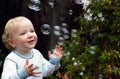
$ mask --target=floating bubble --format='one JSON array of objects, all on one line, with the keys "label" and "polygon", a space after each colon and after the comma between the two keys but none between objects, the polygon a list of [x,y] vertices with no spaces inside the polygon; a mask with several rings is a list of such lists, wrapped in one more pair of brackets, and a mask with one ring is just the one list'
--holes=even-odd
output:
[{"label": "floating bubble", "polygon": [[68,39],[69,37],[69,33],[64,33],[63,35],[64,39]]},{"label": "floating bubble", "polygon": [[29,0],[28,5],[29,8],[35,11],[39,11],[41,9],[40,5],[41,7],[41,2],[38,0]]},{"label": "floating bubble", "polygon": [[73,10],[70,9],[69,11],[69,15],[72,15],[73,14]]},{"label": "floating bubble", "polygon": [[62,32],[64,33],[68,33],[70,32],[66,29],[68,28],[62,28]]},{"label": "floating bubble", "polygon": [[64,39],[68,39],[69,37],[69,32],[66,28],[62,28],[62,31]]},{"label": "floating bubble", "polygon": [[63,34],[64,39],[68,39],[69,38],[69,34],[65,33],[67,34]]},{"label": "floating bubble", "polygon": [[101,74],[99,74],[98,79],[104,79],[104,76]]},{"label": "floating bubble", "polygon": [[63,23],[60,25],[64,28],[67,28],[68,27],[67,23]]},{"label": "floating bubble", "polygon": [[68,28],[68,27],[67,23],[63,23],[61,24],[62,28],[62,32],[64,39],[68,39],[69,37],[69,32],[67,28]]},{"label": "floating bubble", "polygon": [[60,26],[54,26],[54,30],[53,28],[54,33],[56,36],[60,36],[61,34],[61,30]]},{"label": "floating bubble", "polygon": [[75,38],[76,36],[77,38],[77,30],[76,29],[72,29],[71,32],[71,37]]},{"label": "floating bubble", "polygon": [[55,4],[55,0],[49,0],[48,2],[51,7],[53,8]]},{"label": "floating bubble", "polygon": [[66,18],[62,16],[60,18],[61,21],[65,21]]},{"label": "floating bubble", "polygon": [[62,37],[58,37],[57,45],[58,44],[59,45],[63,45],[64,43],[64,38]]},{"label": "floating bubble", "polygon": [[41,27],[41,32],[45,35],[46,35],[50,34],[51,30],[51,28],[49,24],[43,24]]}]

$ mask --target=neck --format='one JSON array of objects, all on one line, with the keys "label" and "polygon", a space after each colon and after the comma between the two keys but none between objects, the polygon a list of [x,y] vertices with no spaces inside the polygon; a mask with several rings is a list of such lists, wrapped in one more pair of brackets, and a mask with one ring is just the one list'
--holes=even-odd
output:
[{"label": "neck", "polygon": [[22,55],[27,56],[31,55],[30,54],[30,50],[21,50],[23,51],[19,50],[15,50],[18,52]]},{"label": "neck", "polygon": [[29,58],[33,57],[33,53],[31,49],[29,52],[25,52],[21,51],[23,52],[16,50],[13,51],[19,56],[25,59],[29,59]]}]

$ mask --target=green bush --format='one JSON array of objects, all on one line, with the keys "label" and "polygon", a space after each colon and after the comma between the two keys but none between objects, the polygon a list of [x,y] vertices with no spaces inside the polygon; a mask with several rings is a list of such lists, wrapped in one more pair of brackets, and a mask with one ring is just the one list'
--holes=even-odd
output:
[{"label": "green bush", "polygon": [[82,29],[73,29],[71,32],[71,39],[65,41],[63,47],[65,51],[65,55],[63,59],[62,60],[61,68],[53,75],[48,79],[64,79],[63,77],[65,73],[66,72],[67,72],[69,79],[118,79],[120,78],[119,74],[120,76],[120,0],[91,0],[91,3],[84,12],[83,14],[85,15],[78,17],[79,18],[80,28]]}]

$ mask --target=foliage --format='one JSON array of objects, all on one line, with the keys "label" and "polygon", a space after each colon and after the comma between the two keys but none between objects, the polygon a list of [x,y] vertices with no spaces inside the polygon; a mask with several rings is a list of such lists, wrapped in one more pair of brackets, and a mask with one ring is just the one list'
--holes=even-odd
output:
[{"label": "foliage", "polygon": [[84,12],[84,16],[80,16],[79,18],[80,28],[82,29],[73,29],[71,32],[71,39],[65,41],[63,47],[65,51],[65,55],[63,59],[62,58],[61,67],[57,72],[56,70],[55,76],[51,76],[50,79],[66,79],[62,76],[67,72],[69,79],[119,79],[120,77],[120,67],[119,69],[120,63],[120,1],[118,0],[91,0],[91,3]]}]

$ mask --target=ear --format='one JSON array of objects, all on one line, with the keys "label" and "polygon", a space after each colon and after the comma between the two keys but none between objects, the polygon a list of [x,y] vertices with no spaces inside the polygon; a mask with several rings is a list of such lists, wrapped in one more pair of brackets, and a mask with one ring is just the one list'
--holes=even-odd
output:
[{"label": "ear", "polygon": [[10,46],[14,48],[15,48],[15,45],[13,40],[11,39],[10,39],[7,41]]}]

